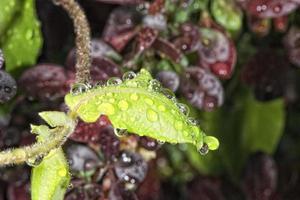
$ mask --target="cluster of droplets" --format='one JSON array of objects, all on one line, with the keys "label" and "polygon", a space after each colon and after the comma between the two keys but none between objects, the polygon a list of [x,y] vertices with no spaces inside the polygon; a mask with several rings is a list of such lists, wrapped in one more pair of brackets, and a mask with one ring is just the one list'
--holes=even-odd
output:
[{"label": "cluster of droplets", "polygon": [[[190,110],[188,106],[182,103],[177,102],[177,100],[175,94],[170,89],[162,87],[162,85],[159,81],[155,79],[151,79],[148,83],[147,89],[152,92],[156,92],[162,94],[168,99],[172,101],[175,104],[181,114],[182,113],[187,119],[186,121],[189,125],[194,126],[199,126],[199,121],[191,117],[189,117]],[[135,79],[137,75],[136,73],[132,71],[127,71],[129,72],[124,73],[122,77],[122,79],[117,77],[112,77],[104,84],[96,84],[95,87],[117,86],[123,83],[123,82],[127,85],[125,86],[133,87],[137,87],[138,85],[137,81],[131,81],[129,80]],[[87,91],[93,88],[92,86],[86,84],[78,83],[73,85],[71,89],[71,94],[74,95],[78,95]],[[116,136],[121,137],[128,136],[129,132],[125,129],[120,128],[116,128],[115,127],[114,132]],[[151,111],[147,112],[147,116],[151,121],[155,121],[157,120],[157,116],[156,112],[151,110]],[[200,153],[204,155],[208,152],[208,148],[207,144],[204,144],[199,150]],[[165,143],[162,141],[157,141],[161,144]],[[150,98],[148,101],[152,101]]]}]

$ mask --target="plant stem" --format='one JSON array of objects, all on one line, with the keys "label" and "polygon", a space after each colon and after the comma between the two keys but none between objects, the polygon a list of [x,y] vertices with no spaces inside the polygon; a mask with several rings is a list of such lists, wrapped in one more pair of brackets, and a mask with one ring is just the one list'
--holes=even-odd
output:
[{"label": "plant stem", "polygon": [[90,30],[88,22],[86,17],[82,9],[78,3],[74,0],[53,0],[54,3],[61,6],[66,10],[70,17],[73,21],[75,34],[76,38],[75,40],[76,46],[76,67],[75,65],[76,73],[76,83],[89,83],[90,81],[90,68],[91,64],[90,51],[91,40],[90,35]]},{"label": "plant stem", "polygon": [[20,164],[26,162],[27,162],[31,159],[35,160],[36,159],[41,158],[48,154],[50,151],[59,147],[65,142],[67,138],[74,130],[75,125],[72,127],[58,127],[52,130],[51,135],[51,137],[46,140],[42,142],[38,142],[30,146],[20,147],[22,148],[9,149],[0,152],[0,167],[3,166],[16,164]]}]

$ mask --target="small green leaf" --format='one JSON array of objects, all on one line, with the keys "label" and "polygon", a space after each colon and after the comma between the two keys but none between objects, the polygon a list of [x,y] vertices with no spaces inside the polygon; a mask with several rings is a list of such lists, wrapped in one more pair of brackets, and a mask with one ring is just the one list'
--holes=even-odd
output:
[{"label": "small green leaf", "polygon": [[211,8],[212,14],[216,21],[218,23],[224,27],[227,30],[234,35],[240,31],[242,26],[243,13],[233,0],[214,0],[216,1],[212,1]]},{"label": "small green leaf", "polygon": [[61,148],[53,150],[46,156],[40,164],[33,168],[31,178],[31,194],[32,200],[63,200],[65,192],[69,184],[70,179],[69,168],[63,152]]},{"label": "small green leaf", "polygon": [[21,3],[19,3],[23,0],[1,0],[0,3],[1,12],[0,13],[0,37],[1,37],[11,22],[13,18],[17,12],[18,11],[19,11]]},{"label": "small green leaf", "polygon": [[170,91],[160,87],[160,83],[156,80],[152,78],[148,71],[142,69],[140,73],[133,79],[127,80],[119,84],[93,88],[84,93],[78,95],[68,94],[65,98],[65,102],[72,112],[76,113],[84,122],[95,122],[102,113],[108,116],[115,128],[125,129],[130,132],[135,133],[141,136],[147,136],[164,142],[175,143],[193,143],[199,150],[203,145],[203,132],[199,127],[191,122],[184,112],[181,111],[176,100],[172,95]]},{"label": "small green leaf", "polygon": [[242,143],[243,147],[246,152],[250,152],[262,151],[268,153],[273,153],[277,146],[278,142],[282,135],[285,122],[285,114],[284,103],[283,99],[279,99],[268,102],[259,102],[253,98],[255,97],[250,96],[247,100],[245,104],[245,114],[244,121],[242,129]]},{"label": "small green leaf", "polygon": [[[33,166],[32,174],[31,179],[31,194],[32,200],[62,200],[70,181],[70,177],[68,164],[63,152],[62,147],[57,149],[51,150],[49,154],[43,158],[34,158],[34,160],[28,160],[27,163]],[[65,126],[71,129],[75,127],[74,123],[65,113],[61,112],[41,112],[40,116],[53,127],[61,126]],[[48,126],[44,125],[36,126],[31,124],[31,132],[38,135],[38,142],[41,142],[50,138],[51,134],[55,134],[54,129],[50,129]]]},{"label": "small green leaf", "polygon": [[[9,72],[13,72],[25,66],[29,66],[35,64],[38,55],[42,44],[42,38],[40,28],[40,24],[37,18],[35,11],[35,0],[24,0],[22,4],[18,1],[16,5],[23,5],[19,13],[13,17],[13,19],[7,30],[6,30],[4,35],[1,35],[1,46],[3,50],[5,56],[6,64],[6,70]],[[15,0],[8,0],[13,2]]]}]

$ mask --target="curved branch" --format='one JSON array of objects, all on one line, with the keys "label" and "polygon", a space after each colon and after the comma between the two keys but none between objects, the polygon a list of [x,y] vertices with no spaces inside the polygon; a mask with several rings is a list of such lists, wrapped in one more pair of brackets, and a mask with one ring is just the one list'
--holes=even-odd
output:
[{"label": "curved branch", "polygon": [[46,140],[42,142],[38,142],[32,145],[33,146],[27,146],[13,149],[9,149],[0,152],[0,167],[8,165],[20,164],[25,162],[29,160],[30,159],[36,159],[41,158],[48,154],[50,151],[59,147],[65,142],[68,136],[72,133],[74,128],[66,127],[57,127],[57,128],[51,130],[52,133],[50,137]]},{"label": "curved branch", "polygon": [[74,28],[76,39],[75,44],[76,42],[76,60],[77,58],[75,69],[76,67],[76,82],[79,83],[88,83],[90,80],[90,67],[91,63],[90,54],[90,47],[91,43],[90,34],[90,30],[88,22],[86,17],[82,9],[78,3],[74,0],[53,0],[54,3],[63,7],[68,13],[71,19],[73,20]]}]

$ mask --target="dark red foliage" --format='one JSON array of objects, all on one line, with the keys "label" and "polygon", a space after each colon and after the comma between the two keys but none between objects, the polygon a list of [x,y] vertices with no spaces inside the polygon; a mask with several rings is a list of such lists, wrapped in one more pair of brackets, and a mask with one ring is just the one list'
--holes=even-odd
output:
[{"label": "dark red foliage", "polygon": [[139,142],[140,146],[148,150],[153,151],[157,150],[160,146],[158,142],[154,139],[144,136],[139,138]]},{"label": "dark red foliage", "polygon": [[181,77],[180,88],[181,94],[193,105],[198,108],[203,110],[210,111],[217,107],[222,106],[224,99],[224,93],[223,88],[220,82],[214,75],[207,71],[199,67],[190,67],[185,70],[184,75],[183,73]]},{"label": "dark red foliage", "polygon": [[71,171],[76,174],[80,174],[82,172],[87,172],[95,170],[96,168],[102,164],[98,156],[94,150],[87,146],[82,144],[72,144],[67,147],[66,152],[66,156],[67,156]]},{"label": "dark red foliage", "polygon": [[119,140],[114,133],[114,128],[110,125],[107,126],[101,129],[101,132],[99,140],[100,147],[103,154],[107,161],[115,161],[118,154],[119,154],[120,148],[120,142]]},{"label": "dark red foliage", "polygon": [[117,8],[111,13],[104,30],[102,35],[103,39],[114,47],[119,52],[123,50],[123,49],[127,44],[137,33],[136,26],[139,22],[137,12],[132,9],[121,8]]},{"label": "dark red foliage", "polygon": [[145,160],[140,156],[142,155],[133,152],[127,151],[122,151],[119,156],[117,162],[115,165],[115,171],[117,178],[126,184],[134,185],[134,189],[135,188],[137,184],[141,183],[145,178],[147,173],[148,167],[148,166]]},{"label": "dark red foliage", "polygon": [[247,17],[248,25],[251,31],[257,34],[257,35],[262,37],[268,35],[270,31],[271,25],[270,20],[266,18],[260,18],[253,16],[250,15]]},{"label": "dark red foliage", "polygon": [[39,64],[34,67],[27,70],[23,73],[19,81],[21,87],[25,92],[27,96],[39,99],[44,100],[50,99],[51,100],[63,97],[70,90],[68,82],[70,76],[66,70],[62,67],[58,65],[52,64]]},{"label": "dark red foliage", "polygon": [[154,0],[150,5],[148,9],[149,14],[154,15],[157,13],[158,13],[164,8],[165,0]]},{"label": "dark red foliage", "polygon": [[288,29],[288,25],[289,19],[288,21],[288,16],[282,16],[280,17],[274,18],[273,20],[274,28],[279,32],[284,32]]},{"label": "dark red foliage", "polygon": [[180,79],[176,72],[172,71],[170,71],[164,70],[166,71],[161,71],[157,73],[156,78],[158,80],[162,83],[163,87],[167,88],[173,91],[174,92],[178,89],[180,81]]},{"label": "dark red foliage", "polygon": [[172,60],[175,62],[179,63],[180,62],[182,57],[182,53],[171,43],[167,40],[160,38],[157,38],[153,44],[153,48],[159,52],[167,56]]},{"label": "dark red foliage", "polygon": [[[92,50],[91,55],[92,59],[92,63],[90,71],[91,73],[92,83],[97,83],[102,81],[106,81],[111,77],[121,77],[122,73],[120,67],[113,61],[109,58],[107,56],[114,54],[113,49],[102,41],[100,40],[95,40],[95,38],[92,42]],[[76,58],[75,51],[73,48],[69,53],[69,54],[66,60],[66,67],[74,73],[75,73],[75,66]],[[74,80],[75,76],[73,76]]]},{"label": "dark red foliage", "polygon": [[291,63],[299,67],[300,67],[300,28],[294,26],[292,27],[291,27],[289,31],[286,35],[284,39],[284,42],[285,48],[287,52],[289,60]]},{"label": "dark red foliage", "polygon": [[71,139],[78,142],[89,143],[96,144],[100,142],[100,138],[102,133],[102,129],[106,127],[108,125],[110,125],[110,121],[109,120],[105,115],[101,115],[97,121],[93,123],[86,123],[80,120],[77,125],[75,130],[71,136],[70,135],[70,139]]},{"label": "dark red foliage", "polygon": [[134,193],[135,192],[125,190],[124,185],[124,184],[120,182],[117,182],[113,184],[111,189],[110,190],[108,197],[109,200],[138,200],[138,199]]},{"label": "dark red foliage", "polygon": [[104,200],[104,195],[102,189],[102,188],[99,184],[93,183],[87,183],[85,184],[79,185],[75,187],[70,191],[67,193],[64,199],[65,200]]},{"label": "dark red foliage", "polygon": [[30,200],[30,184],[28,183],[18,184],[10,183],[7,190],[7,199],[10,200]]},{"label": "dark red foliage", "polygon": [[221,184],[222,184],[220,179],[215,178],[211,177],[197,177],[187,185],[187,192],[188,200],[198,200],[202,199],[213,200],[225,200],[225,198],[222,192]]},{"label": "dark red foliage", "polygon": [[143,27],[139,32],[137,39],[137,51],[140,52],[141,52],[151,47],[154,42],[158,36],[158,31],[149,27]]},{"label": "dark red foliage", "polygon": [[221,31],[217,29],[211,28],[201,28],[200,31],[200,41],[198,50],[199,58],[199,65],[204,68],[208,69],[217,76],[222,79],[229,79],[232,75],[236,62],[236,51],[235,46],[232,40],[228,37]]},{"label": "dark red foliage", "polygon": [[272,157],[262,153],[258,153],[249,158],[248,163],[245,170],[243,178],[243,189],[246,195],[247,199],[251,200],[255,199],[256,200],[273,200],[272,196],[276,189],[277,183],[277,168],[275,163]]},{"label": "dark red foliage", "polygon": [[96,0],[96,1],[104,3],[112,4],[125,5],[134,5],[139,4],[144,2],[144,0]]},{"label": "dark red foliage", "polygon": [[244,67],[242,74],[242,80],[247,84],[254,88],[256,98],[263,100],[270,100],[282,96],[285,90],[286,84],[286,78],[288,69],[286,64],[287,62],[284,57],[277,52],[268,49],[260,51],[251,58]]},{"label": "dark red foliage", "polygon": [[180,28],[180,36],[175,39],[174,43],[177,48],[182,50],[184,52],[196,51],[199,46],[199,42],[200,36],[199,31],[199,27],[196,26],[190,23],[184,23],[186,24],[182,24]]},{"label": "dark red foliage", "polygon": [[149,169],[145,179],[138,188],[137,195],[140,200],[155,200],[159,199],[160,191],[160,181],[159,176],[157,172],[157,170],[155,166],[155,162],[150,162],[149,167]]},{"label": "dark red foliage", "polygon": [[270,18],[283,16],[288,14],[292,12],[296,9],[298,8],[299,4],[294,0],[251,0],[247,2],[246,11],[252,15],[262,18]]},{"label": "dark red foliage", "polygon": [[0,104],[4,103],[12,99],[16,94],[17,90],[17,86],[16,82],[12,76],[6,72],[2,70],[0,70]]}]

